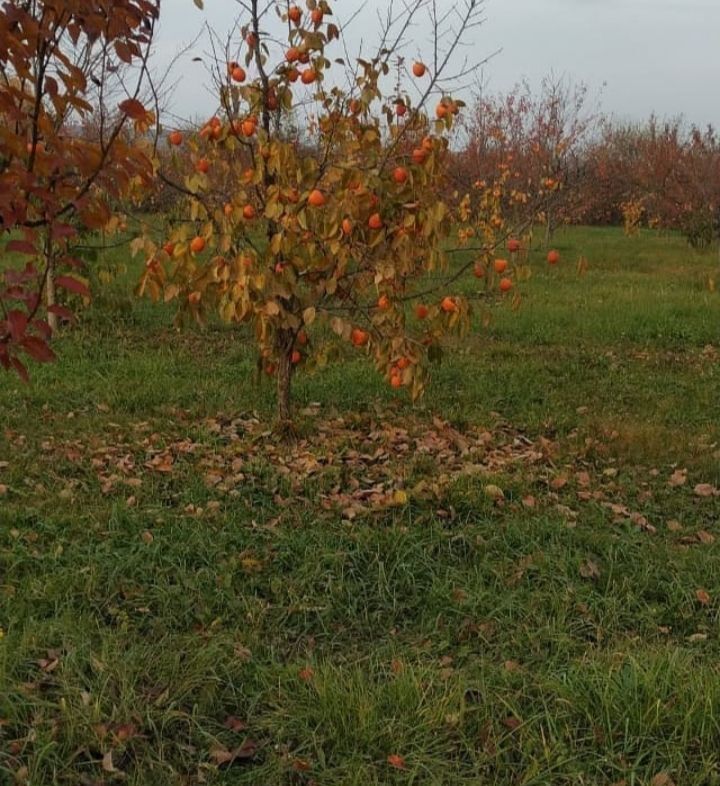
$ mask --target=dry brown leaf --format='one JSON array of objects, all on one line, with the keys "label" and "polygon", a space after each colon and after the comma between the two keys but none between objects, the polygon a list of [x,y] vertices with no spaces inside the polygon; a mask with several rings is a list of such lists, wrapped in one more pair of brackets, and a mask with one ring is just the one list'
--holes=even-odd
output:
[{"label": "dry brown leaf", "polygon": [[217,747],[212,749],[209,754],[211,761],[218,766],[229,763],[234,759],[231,751],[225,748]]},{"label": "dry brown leaf", "polygon": [[592,560],[589,559],[581,565],[579,569],[580,575],[584,578],[594,580],[599,578],[601,574],[599,566]]},{"label": "dry brown leaf", "polygon": [[406,763],[404,757],[398,754],[390,754],[387,758],[387,763],[395,769],[402,770],[406,769]]},{"label": "dry brown leaf", "polygon": [[51,673],[56,670],[59,664],[59,655],[53,651],[48,651],[48,657],[43,659],[39,659],[37,663],[41,670],[47,673]]},{"label": "dry brown leaf", "polygon": [[234,732],[238,733],[247,730],[247,723],[241,719],[235,716],[230,715],[226,718],[223,724],[226,728]]},{"label": "dry brown leaf", "polygon": [[299,671],[298,675],[301,680],[305,682],[310,682],[313,678],[315,673],[313,668],[310,666],[306,666]]},{"label": "dry brown leaf", "polygon": [[496,752],[496,744],[492,720],[487,719],[480,728],[478,737],[482,750],[489,755],[494,756]]},{"label": "dry brown leaf", "polygon": [[684,485],[687,481],[687,469],[679,469],[674,471],[668,480],[668,485],[672,487],[678,487]]},{"label": "dry brown leaf", "polygon": [[132,723],[128,723],[124,724],[120,724],[113,729],[113,735],[118,743],[123,743],[131,739],[138,736],[138,729],[136,725]]},{"label": "dry brown leaf", "polygon": [[220,767],[231,764],[236,761],[246,761],[254,758],[257,752],[258,745],[253,739],[246,739],[242,745],[232,750],[221,747],[212,748],[209,754],[211,760],[216,766]]},{"label": "dry brown leaf", "polygon": [[660,772],[653,777],[650,783],[650,786],[675,786],[675,783],[667,772]]},{"label": "dry brown leaf", "polygon": [[696,537],[698,541],[704,545],[711,545],[715,540],[715,536],[705,530],[701,530],[696,533]]},{"label": "dry brown leaf", "polygon": [[709,593],[703,589],[698,589],[695,593],[696,598],[700,604],[705,606],[710,604],[711,600]]},{"label": "dry brown leaf", "polygon": [[694,488],[694,495],[705,498],[718,495],[720,493],[715,487],[710,484],[706,483],[697,484]]},{"label": "dry brown leaf", "polygon": [[105,772],[112,773],[117,772],[113,762],[112,751],[108,751],[103,755],[102,760],[102,768]]}]

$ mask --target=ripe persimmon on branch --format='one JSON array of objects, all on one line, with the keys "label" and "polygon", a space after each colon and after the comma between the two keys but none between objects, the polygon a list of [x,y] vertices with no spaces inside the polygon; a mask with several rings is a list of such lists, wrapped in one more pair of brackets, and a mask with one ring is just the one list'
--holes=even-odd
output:
[{"label": "ripe persimmon on branch", "polygon": [[[373,54],[349,57],[345,26],[337,21],[328,0],[261,3],[257,0],[238,0],[242,14],[235,34],[224,40],[212,33],[210,73],[217,91],[217,113],[196,132],[167,128],[167,144],[173,152],[169,171],[158,160],[159,176],[165,183],[177,185],[185,205],[185,221],[171,227],[158,243],[149,231],[134,244],[148,260],[137,290],[156,299],[178,299],[180,320],[200,320],[213,311],[229,322],[250,324],[257,342],[262,371],[277,377],[277,408],[281,424],[291,420],[291,379],[298,366],[320,356],[318,322],[326,322],[335,333],[372,357],[393,388],[407,387],[416,398],[425,388],[428,354],[445,333],[469,329],[469,300],[446,291],[433,302],[421,303],[412,321],[403,307],[427,274],[440,271],[450,280],[455,274],[448,269],[447,249],[477,237],[484,266],[509,232],[501,213],[505,173],[499,170],[492,183],[456,198],[442,199],[450,136],[463,105],[450,90],[476,67],[464,62],[455,75],[448,73],[465,38],[480,23],[481,0],[463,0],[443,15],[433,1],[390,2],[382,18],[380,44]],[[408,48],[414,23],[428,11],[433,24],[430,62]],[[500,291],[512,289],[511,267],[504,263]],[[393,82],[392,65],[398,66],[400,77]]]},{"label": "ripe persimmon on branch", "polygon": [[4,249],[25,257],[25,265],[6,271],[0,282],[0,365],[27,378],[23,354],[43,363],[55,358],[48,343],[58,318],[71,319],[71,311],[56,302],[56,287],[87,296],[87,285],[74,273],[83,263],[74,253],[71,246],[81,232],[105,227],[111,217],[111,202],[126,194],[139,181],[151,179],[151,161],[132,139],[132,125],[142,132],[155,120],[142,104],[142,91],[148,77],[148,58],[159,10],[159,0],[118,0],[103,4],[88,0],[6,0],[0,7],[0,201],[0,222],[9,239]]}]

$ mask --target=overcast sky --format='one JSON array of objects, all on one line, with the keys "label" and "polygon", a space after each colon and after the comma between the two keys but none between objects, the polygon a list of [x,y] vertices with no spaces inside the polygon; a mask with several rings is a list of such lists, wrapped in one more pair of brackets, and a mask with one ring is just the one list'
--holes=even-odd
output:
[{"label": "overcast sky", "polygon": [[[501,49],[484,69],[484,78],[491,89],[503,91],[526,76],[533,84],[549,72],[587,83],[593,96],[601,96],[602,109],[626,119],[642,119],[654,111],[661,116],[684,115],[687,120],[701,125],[711,123],[720,126],[720,0],[484,0],[484,24],[471,32],[465,54],[479,60]],[[205,21],[218,30],[229,31],[241,11],[235,0],[205,0],[205,11],[198,10],[191,0],[164,0],[158,47],[158,64],[163,64],[195,36]],[[203,115],[215,109],[202,65],[192,62],[192,56],[207,52],[206,39],[179,61],[173,72],[178,82],[172,107],[181,115]],[[346,35],[351,51],[356,49],[361,39],[369,43],[377,39],[377,10],[386,8],[387,0],[367,0],[363,12]],[[425,14],[405,44],[403,53],[408,59],[426,54],[432,30]],[[331,4],[340,21],[348,18],[362,0],[336,0]],[[436,0],[441,10],[461,5],[462,0]],[[335,56],[342,55],[336,43]]]}]

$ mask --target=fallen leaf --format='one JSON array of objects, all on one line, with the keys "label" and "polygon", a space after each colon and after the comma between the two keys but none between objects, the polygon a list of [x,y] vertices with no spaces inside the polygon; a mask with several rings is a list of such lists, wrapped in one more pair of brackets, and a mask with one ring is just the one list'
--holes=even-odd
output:
[{"label": "fallen leaf", "polygon": [[699,542],[705,545],[710,545],[715,542],[715,537],[710,533],[704,530],[701,530],[696,533],[696,537]]},{"label": "fallen leaf", "polygon": [[220,767],[231,764],[236,761],[246,761],[254,758],[257,752],[258,745],[253,739],[246,739],[242,745],[232,750],[220,747],[212,748],[209,755],[213,763]]},{"label": "fallen leaf", "polygon": [[113,735],[118,742],[122,743],[127,741],[138,735],[138,730],[136,725],[132,723],[125,724],[122,724],[116,727],[113,731]]},{"label": "fallen leaf", "polygon": [[479,731],[479,742],[483,750],[488,754],[494,756],[496,752],[496,746],[492,721],[488,719],[484,722]]},{"label": "fallen leaf", "polygon": [[239,643],[234,646],[234,655],[242,662],[249,662],[252,657],[252,653],[250,649]]},{"label": "fallen leaf", "polygon": [[702,589],[698,589],[695,593],[696,598],[701,605],[709,605],[711,600],[710,596],[706,590]]},{"label": "fallen leaf", "polygon": [[504,500],[505,496],[503,491],[498,485],[489,484],[484,487],[484,495],[496,502]]},{"label": "fallen leaf", "polygon": [[234,732],[238,733],[247,730],[247,723],[241,719],[235,716],[230,715],[226,718],[223,724],[226,728]]},{"label": "fallen leaf", "polygon": [[675,786],[675,784],[671,777],[666,772],[662,772],[655,775],[650,782],[650,786]]},{"label": "fallen leaf", "polygon": [[229,763],[233,760],[233,755],[231,751],[225,748],[212,748],[209,755],[212,762],[218,766]]},{"label": "fallen leaf", "polygon": [[305,682],[310,682],[313,678],[315,672],[311,666],[306,666],[299,671],[298,675],[301,680]]},{"label": "fallen leaf", "polygon": [[601,576],[599,566],[592,560],[589,559],[581,565],[579,569],[579,572],[582,577],[588,579],[597,579]]},{"label": "fallen leaf", "polygon": [[395,490],[393,494],[392,500],[394,505],[401,506],[407,504],[408,500],[408,494],[403,490]]},{"label": "fallen leaf", "polygon": [[399,770],[403,770],[406,769],[406,763],[404,757],[398,754],[390,754],[387,758],[387,763],[392,767]]},{"label": "fallen leaf", "polygon": [[678,487],[684,485],[687,481],[687,469],[679,469],[674,471],[668,480],[668,485],[672,487]]},{"label": "fallen leaf", "polygon": [[581,471],[576,474],[576,480],[578,485],[582,487],[586,487],[590,486],[591,480],[589,473],[585,471]]},{"label": "fallen leaf", "polygon": [[113,761],[112,755],[112,751],[108,751],[103,755],[102,760],[102,769],[106,772],[112,773],[116,771]]},{"label": "fallen leaf", "polygon": [[41,659],[37,661],[38,666],[46,673],[51,673],[58,667],[59,663],[59,657],[54,651],[50,651],[47,658]]},{"label": "fallen leaf", "polygon": [[694,489],[695,495],[704,498],[714,496],[719,493],[717,489],[710,484],[705,483],[701,483],[696,485]]}]

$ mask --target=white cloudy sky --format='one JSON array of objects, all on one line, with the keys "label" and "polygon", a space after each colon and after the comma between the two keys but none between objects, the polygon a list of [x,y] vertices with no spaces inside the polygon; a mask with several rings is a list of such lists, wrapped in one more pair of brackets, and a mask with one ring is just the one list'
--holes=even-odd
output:
[{"label": "white cloudy sky", "polygon": [[[549,72],[587,83],[593,95],[601,94],[603,109],[624,118],[640,119],[654,111],[663,117],[682,114],[692,123],[720,125],[720,0],[485,0],[483,26],[472,31],[466,54],[479,59],[501,49],[483,71],[490,88],[503,91],[525,76],[533,83]],[[229,31],[241,12],[236,0],[205,0],[205,11],[198,10],[191,0],[163,0],[161,29],[158,42],[158,65],[166,62],[208,22],[217,30]],[[184,115],[202,115],[214,109],[204,69],[186,54],[173,70],[178,82],[172,107]],[[376,39],[378,27],[376,12],[387,6],[387,0],[366,0],[363,12],[346,35],[353,51],[361,39],[370,42]],[[431,30],[425,14],[407,41],[403,53],[411,59],[426,51]],[[340,22],[349,17],[362,0],[335,0],[331,4]],[[455,0],[436,0],[442,10],[455,5]],[[202,55],[206,47],[202,42],[192,54]]]}]

